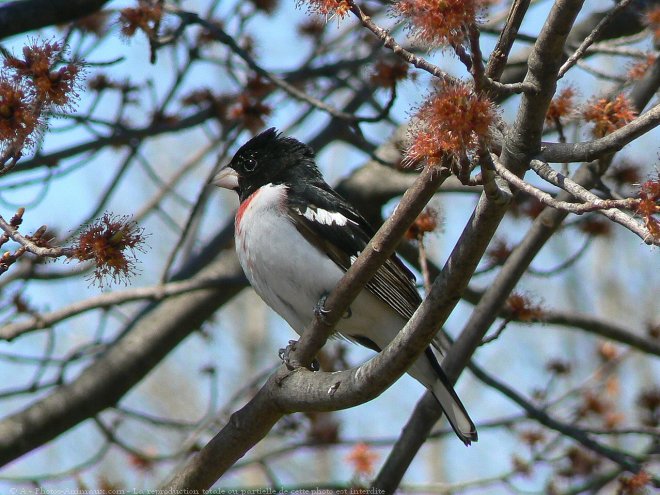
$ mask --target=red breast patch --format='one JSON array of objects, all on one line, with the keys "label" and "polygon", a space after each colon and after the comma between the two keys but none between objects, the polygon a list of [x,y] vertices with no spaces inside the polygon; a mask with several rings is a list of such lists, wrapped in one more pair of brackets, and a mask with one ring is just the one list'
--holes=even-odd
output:
[{"label": "red breast patch", "polygon": [[237,229],[239,228],[242,218],[244,214],[248,208],[251,202],[254,200],[261,190],[262,189],[258,189],[253,193],[241,203],[237,211],[235,219],[235,224]]}]

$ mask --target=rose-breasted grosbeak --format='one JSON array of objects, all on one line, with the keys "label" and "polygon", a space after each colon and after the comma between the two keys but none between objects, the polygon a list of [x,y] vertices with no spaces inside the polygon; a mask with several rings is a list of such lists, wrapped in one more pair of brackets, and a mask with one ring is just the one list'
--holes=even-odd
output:
[{"label": "rose-breasted grosbeak", "polygon": [[[324,181],[315,163],[314,153],[310,147],[290,137],[283,137],[273,127],[248,141],[237,152],[229,164],[223,167],[212,181],[217,186],[237,191],[240,203],[235,220],[236,249],[241,266],[254,289],[268,305],[287,321],[297,333],[301,334],[321,299],[331,291],[375,233],[362,216]],[[337,331],[346,338],[378,352],[387,346],[411,317],[421,301],[413,275],[394,254],[379,270],[352,304],[346,317],[339,323]],[[407,371],[434,394],[458,437],[467,445],[477,440],[476,428],[440,366],[430,346]]]}]

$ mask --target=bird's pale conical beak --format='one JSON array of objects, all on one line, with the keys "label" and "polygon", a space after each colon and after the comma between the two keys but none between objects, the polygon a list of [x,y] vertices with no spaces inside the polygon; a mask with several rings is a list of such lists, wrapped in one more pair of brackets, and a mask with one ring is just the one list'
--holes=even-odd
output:
[{"label": "bird's pale conical beak", "polygon": [[237,190],[239,186],[238,179],[238,175],[236,171],[232,168],[228,166],[224,166],[213,178],[210,183],[219,187],[224,188],[231,190]]}]

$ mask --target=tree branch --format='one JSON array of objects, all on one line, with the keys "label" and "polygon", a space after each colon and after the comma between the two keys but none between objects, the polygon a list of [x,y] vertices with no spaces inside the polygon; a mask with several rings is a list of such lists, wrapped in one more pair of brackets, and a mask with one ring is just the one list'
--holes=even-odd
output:
[{"label": "tree branch", "polygon": [[106,4],[108,0],[25,0],[12,2],[0,6],[0,39],[21,33],[53,25],[65,23],[91,14],[99,10]]},{"label": "tree branch", "polygon": [[596,40],[600,38],[605,29],[614,19],[622,9],[625,9],[630,4],[632,0],[622,0],[603,17],[575,51],[566,61],[562,66],[558,72],[557,79],[561,79],[565,74],[578,60],[584,56],[587,50]]},{"label": "tree branch", "polygon": [[635,456],[616,450],[593,439],[584,431],[576,426],[561,422],[553,418],[546,412],[536,407],[506,384],[487,373],[475,363],[471,363],[468,367],[477,378],[500,392],[521,407],[527,414],[531,418],[543,425],[573,439],[588,449],[616,463],[625,470],[636,473],[641,469],[641,463]]},{"label": "tree branch", "polygon": [[[50,327],[66,319],[93,309],[106,308],[130,302],[144,300],[158,301],[176,295],[197,290],[216,287],[221,283],[214,279],[196,279],[175,282],[171,282],[161,285],[133,288],[122,291],[104,293],[97,296],[82,300],[60,309],[48,313],[35,315],[24,321],[10,323],[0,328],[0,340],[10,341],[21,335],[34,331]],[[238,275],[233,282],[229,277],[222,278],[221,285],[226,288],[232,286],[241,289],[247,286],[247,281],[243,275]]]},{"label": "tree branch", "polygon": [[628,124],[602,138],[587,142],[579,143],[543,143],[538,158],[543,161],[553,163],[568,163],[594,160],[604,155],[618,151],[631,142],[660,125],[660,103],[655,106]]}]

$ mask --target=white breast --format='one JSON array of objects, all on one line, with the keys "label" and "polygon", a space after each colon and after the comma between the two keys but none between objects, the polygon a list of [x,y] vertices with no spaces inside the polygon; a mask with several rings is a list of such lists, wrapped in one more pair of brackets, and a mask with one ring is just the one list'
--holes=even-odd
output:
[{"label": "white breast", "polygon": [[284,209],[284,194],[287,186],[270,184],[261,188],[251,197],[245,200],[247,204],[243,211],[237,214],[236,247],[239,261],[250,283],[263,300],[289,323],[296,332],[301,333],[305,326],[311,319],[315,305],[322,296],[331,290],[344,273],[326,255],[310,245],[297,230]]}]

